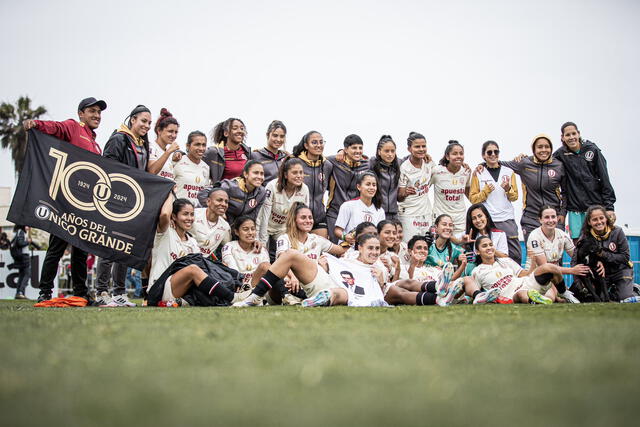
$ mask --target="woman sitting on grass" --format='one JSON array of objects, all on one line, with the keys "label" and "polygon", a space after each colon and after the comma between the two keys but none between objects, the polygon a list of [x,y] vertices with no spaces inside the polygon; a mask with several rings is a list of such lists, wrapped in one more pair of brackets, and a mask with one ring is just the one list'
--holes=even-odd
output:
[{"label": "woman sitting on grass", "polygon": [[[578,265],[568,268],[562,266],[562,257],[565,251],[572,257],[574,253],[575,247],[571,238],[566,232],[557,228],[558,222],[558,218],[556,208],[546,205],[541,208],[538,216],[541,226],[533,230],[529,235],[527,243],[527,260],[526,265],[528,269],[532,265],[542,265],[546,263],[550,263],[558,266],[562,274],[571,274],[581,276],[584,270],[582,266]],[[571,303],[578,303],[580,302],[569,289],[561,297]],[[553,295],[554,300],[561,302],[556,300],[557,295]]]},{"label": "woman sitting on grass", "polygon": [[[223,247],[222,252],[222,262],[227,266],[239,272],[243,277],[243,283],[241,291],[247,291],[254,288],[262,275],[268,270],[270,266],[268,253],[265,247],[261,245],[256,245],[256,239],[257,233],[255,220],[248,216],[240,216],[234,222],[232,228],[234,239]],[[259,250],[255,249],[259,246]]]},{"label": "woman sitting on grass", "polygon": [[[481,236],[475,240],[475,249],[481,262],[474,270],[472,276],[464,278],[464,286],[466,294],[473,298],[473,304],[479,304],[493,302],[501,296],[505,302],[524,303],[551,304],[554,300],[543,294],[554,286],[562,294],[567,291],[562,274],[558,266],[547,263],[534,269],[525,270],[510,258],[496,258],[492,240],[486,236]],[[584,274],[586,267],[579,270]]]},{"label": "woman sitting on grass", "polygon": [[356,227],[354,232],[355,240],[354,244],[347,249],[343,256],[344,259],[357,259],[359,255],[358,248],[357,240],[360,235],[367,234],[373,234],[377,236],[377,227],[371,222],[366,221],[361,223]]},{"label": "woman sitting on grass", "polygon": [[442,214],[436,218],[435,223],[437,237],[434,242],[430,244],[428,255],[425,261],[425,265],[443,268],[448,264],[457,266],[451,280],[455,280],[463,275],[467,264],[467,258],[462,247],[453,243],[451,239],[453,236],[454,224],[452,218],[446,214]]},{"label": "woman sitting on grass", "polygon": [[380,253],[379,260],[384,266],[389,275],[386,278],[386,282],[393,282],[399,279],[401,268],[399,256],[393,251],[393,247],[397,242],[397,229],[395,223],[390,220],[383,220],[378,223],[377,229],[380,246]]},{"label": "woman sitting on grass", "polygon": [[[234,296],[234,293],[211,278],[197,265],[193,264],[185,267],[166,277],[164,273],[176,260],[190,254],[200,254],[200,249],[195,239],[189,234],[194,220],[194,210],[193,205],[188,199],[177,199],[172,202],[173,196],[169,195],[161,209],[152,254],[152,263],[150,275],[150,281],[151,285],[148,291],[151,300],[154,294],[158,296],[153,298],[165,302],[174,301],[179,305],[189,305],[182,297],[187,294],[192,286],[197,286],[196,292],[204,302],[210,298],[219,298],[230,303]],[[153,290],[157,280],[162,289]],[[158,280],[162,275],[164,280]],[[212,303],[208,305],[216,305]]]},{"label": "woman sitting on grass", "polygon": [[[288,250],[295,250],[305,255],[316,263],[320,262],[321,258],[324,253],[328,253],[339,257],[343,255],[347,249],[334,244],[327,239],[319,235],[311,233],[314,223],[314,219],[311,211],[309,207],[303,203],[299,202],[294,202],[287,216],[286,223],[286,233],[278,238],[276,248],[276,259],[284,252]],[[299,288],[299,280],[290,270],[285,279],[285,286],[288,288]],[[290,304],[300,302],[290,298],[285,295],[282,300]],[[306,299],[306,295],[302,291],[294,295],[299,298]]]}]

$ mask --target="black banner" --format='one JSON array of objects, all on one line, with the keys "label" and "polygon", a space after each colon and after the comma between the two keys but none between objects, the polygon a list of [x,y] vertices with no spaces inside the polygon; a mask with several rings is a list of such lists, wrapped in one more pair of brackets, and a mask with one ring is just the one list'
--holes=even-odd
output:
[{"label": "black banner", "polygon": [[67,241],[74,246],[101,257],[114,260],[139,269],[143,269],[150,254],[155,234],[160,208],[174,185],[172,181],[139,170],[95,154],[35,130],[30,130],[26,158],[8,215],[8,220],[17,224],[27,225],[44,230]]}]

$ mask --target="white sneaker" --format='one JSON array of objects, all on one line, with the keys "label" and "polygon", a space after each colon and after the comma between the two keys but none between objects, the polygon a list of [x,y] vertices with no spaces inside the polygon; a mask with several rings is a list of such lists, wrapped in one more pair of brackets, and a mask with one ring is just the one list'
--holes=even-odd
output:
[{"label": "white sneaker", "polygon": [[135,307],[136,305],[135,303],[131,302],[128,298],[126,294],[122,294],[120,295],[115,295],[111,298],[111,302],[105,306],[109,307]]},{"label": "white sneaker", "polygon": [[232,307],[249,307],[258,306],[262,305],[263,299],[263,298],[253,293],[251,293],[248,297],[243,300],[237,302],[232,305]]},{"label": "white sneaker", "polygon": [[493,303],[499,297],[500,293],[500,288],[493,288],[489,290],[478,294],[477,294],[473,302],[474,305],[480,304],[484,304]]},{"label": "white sneaker", "polygon": [[283,298],[282,300],[282,304],[285,305],[299,305],[302,303],[302,299],[290,294],[286,294]]},{"label": "white sneaker", "polygon": [[569,303],[579,304],[580,302],[574,295],[571,291],[567,289],[564,293],[558,295],[567,301]]},{"label": "white sneaker", "polygon": [[110,306],[109,304],[111,303],[112,299],[108,292],[104,291],[99,294],[99,295],[96,299],[96,301],[97,305],[101,307]]}]

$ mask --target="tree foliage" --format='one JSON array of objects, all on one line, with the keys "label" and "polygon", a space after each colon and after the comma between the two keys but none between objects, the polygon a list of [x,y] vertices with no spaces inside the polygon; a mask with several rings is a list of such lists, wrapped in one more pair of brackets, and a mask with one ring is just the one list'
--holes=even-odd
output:
[{"label": "tree foliage", "polygon": [[37,119],[48,111],[43,105],[32,110],[31,99],[27,96],[21,96],[15,104],[3,102],[0,106],[0,143],[2,147],[10,149],[15,170],[18,174],[21,172],[25,158],[27,143],[27,139],[26,132],[22,126],[23,121],[31,119]]}]

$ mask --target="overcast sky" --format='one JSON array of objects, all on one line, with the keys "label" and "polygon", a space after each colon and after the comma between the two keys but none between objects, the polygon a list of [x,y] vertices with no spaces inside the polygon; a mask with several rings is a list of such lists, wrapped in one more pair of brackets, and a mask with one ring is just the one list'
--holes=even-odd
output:
[{"label": "overcast sky", "polygon": [[[430,155],[439,160],[449,139],[458,139],[465,147],[468,164],[481,162],[480,147],[488,138],[500,142],[503,160],[521,152],[530,153],[531,140],[538,132],[551,134],[555,148],[560,145],[560,125],[566,121],[576,121],[584,137],[597,143],[605,154],[616,193],[619,223],[640,227],[637,197],[639,147],[634,133],[640,115],[638,73],[640,66],[640,1],[514,1],[329,1],[317,2],[209,1],[101,2],[59,1],[3,1],[0,5],[0,36],[3,41],[0,86],[1,101],[14,101],[23,94],[50,111],[44,119],[61,120],[75,116],[78,100],[92,95],[109,103],[97,136],[101,146],[137,103],[149,106],[155,120],[161,107],[167,107],[181,123],[179,139],[183,145],[189,130],[210,131],[216,123],[230,116],[243,118],[249,131],[248,143],[255,148],[264,146],[266,128],[272,119],[282,119],[289,129],[287,145],[290,149],[308,129],[320,130],[329,144],[324,153],[335,153],[346,135],[354,132],[364,137],[366,153],[372,155],[381,134],[392,134],[402,155],[406,153],[406,137],[411,130],[426,134]],[[10,153],[1,152],[0,175],[3,184],[14,185]]]}]

